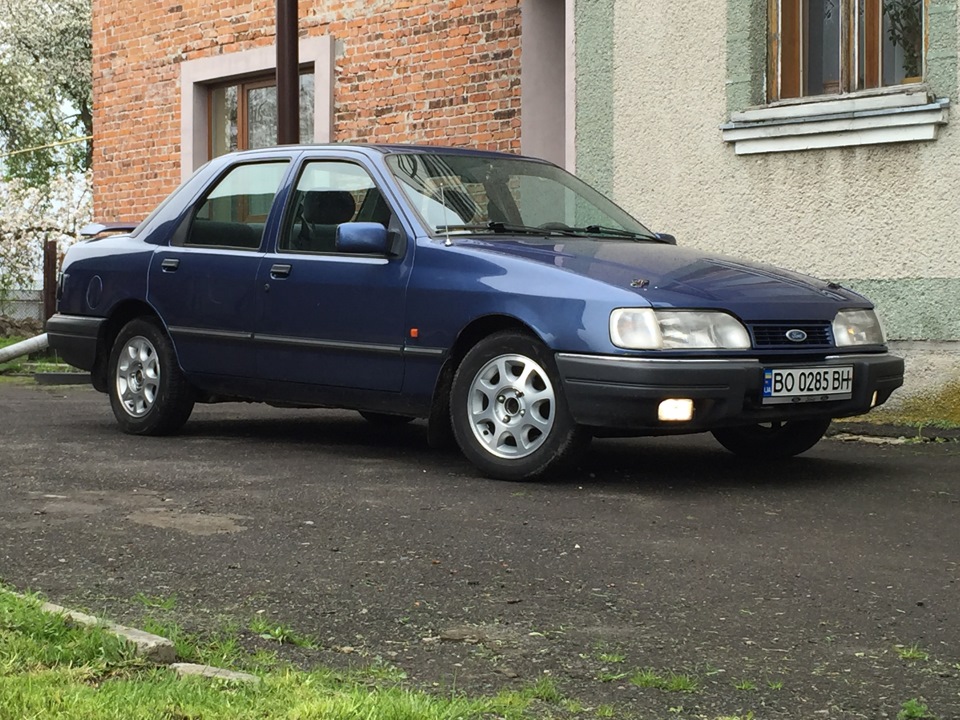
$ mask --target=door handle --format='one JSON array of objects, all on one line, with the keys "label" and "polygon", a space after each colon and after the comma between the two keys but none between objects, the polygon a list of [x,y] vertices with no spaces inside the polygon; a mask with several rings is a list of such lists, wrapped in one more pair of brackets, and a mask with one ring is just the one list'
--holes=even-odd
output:
[{"label": "door handle", "polygon": [[280,278],[285,278],[289,276],[293,266],[289,264],[273,264],[270,270],[270,276],[275,279]]},{"label": "door handle", "polygon": [[167,258],[162,261],[161,266],[163,272],[173,272],[177,270],[179,266],[179,259],[175,258]]}]

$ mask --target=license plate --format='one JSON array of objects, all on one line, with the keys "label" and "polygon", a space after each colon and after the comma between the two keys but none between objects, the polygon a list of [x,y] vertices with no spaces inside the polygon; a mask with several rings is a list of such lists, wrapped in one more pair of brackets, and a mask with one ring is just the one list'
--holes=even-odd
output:
[{"label": "license plate", "polygon": [[823,367],[765,368],[763,374],[762,404],[775,404],[828,401],[850,399],[852,395],[853,379],[853,366],[833,366]]}]

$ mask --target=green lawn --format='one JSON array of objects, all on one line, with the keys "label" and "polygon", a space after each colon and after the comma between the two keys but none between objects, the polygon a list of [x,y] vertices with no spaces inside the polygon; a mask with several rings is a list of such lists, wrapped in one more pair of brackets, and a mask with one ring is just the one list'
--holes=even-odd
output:
[{"label": "green lawn", "polygon": [[35,598],[23,599],[0,589],[0,718],[57,718],[61,720],[156,720],[228,720],[286,718],[293,720],[424,720],[517,719],[527,717],[532,704],[545,693],[541,687],[484,698],[437,696],[403,686],[402,681],[379,678],[373,673],[349,673],[321,670],[306,672],[268,661],[256,684],[198,678],[180,679],[168,668],[147,665],[117,638],[99,629],[71,627],[62,617],[43,612]]}]

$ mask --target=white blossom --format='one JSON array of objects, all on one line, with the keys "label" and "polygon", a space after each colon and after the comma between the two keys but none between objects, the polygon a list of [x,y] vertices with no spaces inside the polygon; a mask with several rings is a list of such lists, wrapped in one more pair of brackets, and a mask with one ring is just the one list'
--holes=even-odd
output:
[{"label": "white blossom", "polygon": [[79,237],[79,231],[91,219],[91,178],[89,173],[83,174],[58,175],[47,187],[35,188],[17,179],[0,183],[0,295],[10,290],[37,287],[42,268],[43,248],[48,240],[57,241],[60,254]]}]

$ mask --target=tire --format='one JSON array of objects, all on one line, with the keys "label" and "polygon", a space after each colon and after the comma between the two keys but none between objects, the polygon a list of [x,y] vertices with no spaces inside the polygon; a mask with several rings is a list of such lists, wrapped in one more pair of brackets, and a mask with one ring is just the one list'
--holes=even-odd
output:
[{"label": "tire", "polygon": [[763,459],[784,459],[803,453],[816,445],[826,432],[830,424],[830,419],[817,419],[813,420],[796,420],[717,429],[712,432],[716,440],[729,451],[743,457]]},{"label": "tire", "polygon": [[514,331],[505,331],[486,337],[468,351],[454,375],[450,399],[452,425],[457,442],[465,456],[487,476],[497,479],[517,481],[539,479],[569,461],[584,446],[589,435],[574,422],[567,407],[552,354],[543,344],[527,335]]},{"label": "tire", "polygon": [[359,413],[363,418],[374,426],[383,427],[395,427],[410,423],[416,418],[411,416],[395,415],[377,412],[359,411]]},{"label": "tire", "polygon": [[117,336],[111,351],[108,369],[108,390],[114,414],[122,431],[129,434],[144,435],[163,435],[175,433],[185,424],[193,409],[195,401],[195,392],[183,375],[170,340],[157,321],[151,318],[137,318],[126,324]]}]

